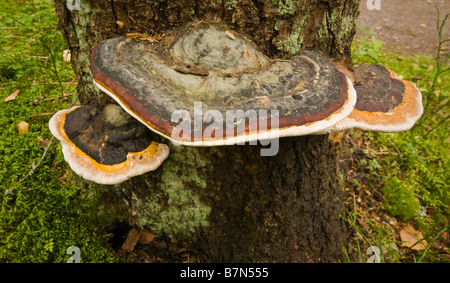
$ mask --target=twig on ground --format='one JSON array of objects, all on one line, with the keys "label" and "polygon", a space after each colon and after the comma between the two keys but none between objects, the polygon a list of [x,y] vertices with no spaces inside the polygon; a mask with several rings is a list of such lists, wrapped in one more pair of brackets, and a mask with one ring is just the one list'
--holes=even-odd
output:
[{"label": "twig on ground", "polygon": [[65,98],[74,94],[75,93],[66,93],[66,91],[67,91],[69,87],[71,87],[76,80],[75,77],[67,86],[63,91],[63,94],[57,97],[49,98],[44,99],[44,101],[49,101],[58,99],[63,98]]},{"label": "twig on ground", "polygon": [[29,118],[33,118],[42,116],[46,116],[55,114],[55,112],[50,112],[46,113],[34,114],[30,116],[29,117]]},{"label": "twig on ground", "polygon": [[65,94],[57,97],[55,97],[44,99],[44,101],[50,101],[59,99],[64,98],[66,98],[74,94],[75,93],[63,93]]},{"label": "twig on ground", "polygon": [[391,140],[387,137],[385,135],[385,137],[391,144],[393,146],[400,156],[404,156],[403,155],[392,141],[393,140]]}]

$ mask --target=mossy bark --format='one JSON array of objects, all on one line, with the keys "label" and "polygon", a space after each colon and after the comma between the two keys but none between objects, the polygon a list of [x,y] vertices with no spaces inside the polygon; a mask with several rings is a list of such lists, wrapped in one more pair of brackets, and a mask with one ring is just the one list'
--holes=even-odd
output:
[{"label": "mossy bark", "polygon": [[[309,262],[333,262],[342,260],[341,249],[348,236],[348,230],[340,216],[344,212],[343,202],[344,194],[337,179],[339,153],[335,143],[326,135],[280,139],[278,155],[270,157],[260,156],[261,146],[241,145],[205,148],[194,148],[171,145],[171,155],[159,169],[116,186],[106,187],[105,197],[129,224],[146,227],[158,234],[164,233],[189,239],[193,248],[203,253],[208,261],[223,262]],[[112,102],[107,96],[102,94],[93,86],[89,66],[89,51],[103,39],[127,33],[136,32],[159,35],[168,30],[182,27],[191,22],[202,21],[225,24],[253,39],[267,56],[273,58],[284,58],[304,48],[315,49],[333,58],[350,58],[350,49],[359,9],[359,0],[314,1],[238,0],[225,0],[131,1],[81,0],[80,10],[68,10],[65,0],[56,0],[55,4],[62,32],[72,53],[72,65],[78,80],[78,95],[81,104]]]}]

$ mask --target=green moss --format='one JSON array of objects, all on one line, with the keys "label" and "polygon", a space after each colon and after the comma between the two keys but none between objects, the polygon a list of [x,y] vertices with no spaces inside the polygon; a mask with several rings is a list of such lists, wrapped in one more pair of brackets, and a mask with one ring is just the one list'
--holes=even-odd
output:
[{"label": "green moss", "polygon": [[294,15],[295,13],[295,9],[297,8],[299,1],[289,0],[272,0],[271,3],[273,6],[278,8],[278,15],[283,16]]},{"label": "green moss", "polygon": [[223,4],[224,4],[225,9],[232,10],[233,10],[235,6],[238,2],[237,0],[225,0]]},{"label": "green moss", "polygon": [[388,180],[384,185],[382,191],[385,196],[385,200],[384,207],[392,216],[396,217],[401,220],[407,221],[417,217],[420,208],[420,204],[418,200],[415,195],[414,188],[408,184],[399,180],[399,179],[395,177]]},{"label": "green moss", "polygon": [[[63,51],[67,46],[57,27],[59,22],[56,17],[54,4],[49,1],[30,1],[20,2],[0,1],[0,25],[12,28],[0,31],[0,84],[0,97],[5,98],[14,91],[20,89],[19,97],[8,103],[0,103],[0,126],[3,130],[0,134],[0,239],[0,262],[37,262],[41,263],[58,262],[66,262],[70,256],[65,253],[70,246],[76,246],[81,249],[81,262],[114,262],[118,259],[103,245],[108,236],[99,234],[98,216],[91,211],[91,202],[86,199],[80,183],[70,184],[68,176],[72,172],[63,158],[60,143],[54,139],[45,155],[40,139],[49,142],[52,135],[48,128],[49,115],[30,118],[35,114],[50,113],[70,106],[64,99],[47,99],[61,96],[63,90],[67,93],[75,93],[75,86],[68,87],[74,76],[70,63],[63,62]],[[15,124],[23,120],[30,124],[29,132],[19,135]],[[33,169],[34,165],[40,164]],[[42,60],[36,58],[47,58]]]},{"label": "green moss", "polygon": [[376,159],[370,159],[368,165],[368,167],[367,167],[371,172],[375,172],[381,170],[382,170],[382,168],[379,163],[378,163]]},{"label": "green moss", "polygon": [[358,180],[354,179],[351,179],[350,182],[355,188],[357,188],[361,186],[361,185]]},{"label": "green moss", "polygon": [[339,179],[341,186],[344,187],[345,183],[345,175],[341,173],[337,173],[339,174],[337,175]]}]

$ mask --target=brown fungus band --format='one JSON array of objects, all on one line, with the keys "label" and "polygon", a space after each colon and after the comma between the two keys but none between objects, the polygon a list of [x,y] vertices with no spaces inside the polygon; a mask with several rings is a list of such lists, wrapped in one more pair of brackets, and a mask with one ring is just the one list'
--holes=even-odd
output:
[{"label": "brown fungus band", "polygon": [[[356,96],[352,84],[346,76],[337,70],[327,57],[311,51],[302,51],[287,60],[271,60],[262,54],[251,41],[237,33],[208,25],[198,28],[190,29],[175,36],[168,36],[158,43],[122,37],[105,40],[93,49],[91,56],[91,69],[96,85],[112,97],[129,113],[155,132],[172,140],[183,144],[204,146],[221,144],[226,138],[232,141],[249,141],[266,137],[266,132],[276,132],[279,137],[305,135],[327,129],[350,114],[355,104]],[[179,122],[172,119],[176,111],[185,110],[191,117],[195,117],[195,103],[201,103],[203,112],[214,111],[226,117],[227,111],[240,110],[245,113],[249,111],[269,111],[268,115],[262,119],[256,118],[256,127],[251,127],[252,121],[243,121],[245,130],[240,137],[236,128],[230,128],[224,118],[222,127],[217,128],[215,134],[195,141],[195,131],[189,134],[173,135],[173,130],[177,128]],[[198,130],[204,132],[210,125],[202,121],[202,126]],[[195,128],[194,121],[190,120],[191,128]],[[261,127],[261,123],[271,124],[267,127]],[[241,121],[235,121],[235,125],[242,125]],[[271,116],[272,111],[276,111],[277,116]],[[271,123],[273,119],[277,119],[277,124]],[[245,119],[249,117],[236,118]]]}]

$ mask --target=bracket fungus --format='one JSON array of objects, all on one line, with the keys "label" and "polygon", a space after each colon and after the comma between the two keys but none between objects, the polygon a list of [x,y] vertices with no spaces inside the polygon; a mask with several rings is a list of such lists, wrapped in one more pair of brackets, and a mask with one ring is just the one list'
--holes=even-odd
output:
[{"label": "bracket fungus", "polygon": [[152,141],[152,132],[127,114],[118,106],[113,104],[109,104],[102,109],[99,109],[93,105],[77,106],[57,112],[49,121],[49,128],[52,133],[61,143],[64,157],[74,172],[86,179],[101,184],[116,184],[124,181],[134,176],[143,174],[156,169],[168,157],[169,149],[167,145]]},{"label": "bracket fungus", "polygon": [[422,99],[421,93],[417,86],[412,82],[404,80],[400,80],[395,72],[381,65],[374,65],[362,64],[354,67],[353,79],[355,89],[357,93],[357,101],[354,109],[350,115],[332,127],[327,132],[343,130],[353,128],[358,128],[363,130],[387,132],[397,132],[409,130],[421,116],[423,112]]},{"label": "bracket fungus", "polygon": [[[303,50],[285,60],[270,59],[260,52],[252,41],[236,32],[207,24],[197,24],[185,30],[168,32],[160,41],[124,36],[106,39],[93,48],[90,59],[90,65],[95,85],[111,97],[121,106],[108,105],[101,111],[90,105],[60,111],[50,119],[50,130],[61,141],[65,159],[76,173],[89,180],[104,184],[114,184],[155,169],[166,159],[169,153],[168,146],[152,141],[151,131],[178,144],[193,146],[209,146],[239,144],[282,137],[321,134],[353,128],[389,132],[409,130],[420,117],[423,111],[420,91],[414,83],[398,79],[393,71],[378,65],[359,65],[350,71],[325,56],[313,51]],[[125,115],[121,108],[132,116]]]},{"label": "bracket fungus", "polygon": [[[344,74],[337,70],[326,56],[310,51],[302,51],[287,60],[271,60],[258,50],[255,44],[247,38],[232,31],[205,24],[171,36],[167,35],[159,43],[129,38],[124,36],[104,40],[91,51],[91,71],[96,85],[109,95],[131,115],[155,132],[179,144],[195,146],[211,146],[247,142],[281,137],[306,135],[328,129],[351,113],[356,102],[356,93],[351,82]],[[196,120],[195,103],[201,103],[201,116],[204,112],[205,119]],[[247,113],[265,113],[270,112],[261,118]],[[228,117],[229,111],[234,111],[234,116]],[[242,115],[236,115],[237,108]],[[182,115],[173,115],[182,111]]]}]

